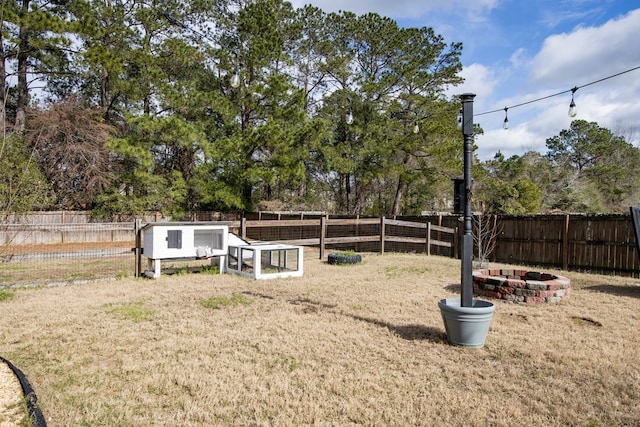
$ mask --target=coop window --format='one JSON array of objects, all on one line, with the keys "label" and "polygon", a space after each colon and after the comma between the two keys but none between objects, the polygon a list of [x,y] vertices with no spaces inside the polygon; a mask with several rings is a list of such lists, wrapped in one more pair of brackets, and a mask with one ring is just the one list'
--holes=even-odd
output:
[{"label": "coop window", "polygon": [[194,246],[197,247],[201,246],[205,247],[209,247],[213,249],[222,249],[224,245],[224,230],[194,230]]},{"label": "coop window", "polygon": [[182,245],[182,231],[180,230],[168,230],[167,232],[167,236],[168,248],[170,248],[181,249]]}]

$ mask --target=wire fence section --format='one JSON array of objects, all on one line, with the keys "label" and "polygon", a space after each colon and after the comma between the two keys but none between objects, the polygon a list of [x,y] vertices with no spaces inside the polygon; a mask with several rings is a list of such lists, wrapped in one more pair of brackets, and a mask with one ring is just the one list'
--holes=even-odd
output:
[{"label": "wire fence section", "polygon": [[32,285],[54,285],[83,282],[99,279],[112,278],[134,275],[135,259],[132,249],[135,244],[134,222],[118,223],[33,224],[4,224],[0,230],[0,287]]},{"label": "wire fence section", "polygon": [[[30,221],[24,224],[6,222],[0,225],[0,287],[72,283],[140,274],[143,243],[135,225],[145,222],[141,219],[136,222],[89,223],[84,222],[55,224]],[[497,232],[487,237],[495,240],[495,248],[488,254],[490,262],[545,266],[566,269],[629,275],[637,278],[640,274],[640,257],[631,215],[567,215],[499,216],[493,218]],[[216,216],[205,221],[226,221],[231,231],[248,240],[269,241],[319,247],[321,259],[326,251],[345,250],[368,252],[419,252],[435,255],[459,257],[459,216],[451,215],[382,218],[370,217],[342,217],[319,215],[248,214],[241,219]]]}]

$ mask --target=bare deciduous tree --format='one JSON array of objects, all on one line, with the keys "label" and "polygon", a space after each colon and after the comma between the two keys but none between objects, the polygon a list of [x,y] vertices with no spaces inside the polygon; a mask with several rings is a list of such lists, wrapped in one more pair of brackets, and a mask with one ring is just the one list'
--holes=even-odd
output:
[{"label": "bare deciduous tree", "polygon": [[58,103],[49,105],[47,109],[35,111],[29,122],[26,137],[29,145],[35,149],[44,174],[50,183],[57,199],[55,204],[60,208],[70,209],[85,208],[90,205],[95,196],[104,191],[111,183],[117,171],[111,155],[104,145],[112,134],[112,128],[102,122],[100,112],[83,106],[77,99],[71,99]]},{"label": "bare deciduous tree", "polygon": [[473,237],[475,246],[477,251],[477,255],[476,259],[478,268],[485,268],[489,261],[491,254],[495,251],[497,243],[497,238],[502,230],[502,225],[498,222],[497,215],[488,215],[484,213],[484,203],[481,202],[481,211],[473,216]]}]

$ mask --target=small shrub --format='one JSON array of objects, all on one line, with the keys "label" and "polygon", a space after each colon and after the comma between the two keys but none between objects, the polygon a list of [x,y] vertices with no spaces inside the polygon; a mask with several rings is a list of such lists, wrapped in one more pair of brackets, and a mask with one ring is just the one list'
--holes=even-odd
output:
[{"label": "small shrub", "polygon": [[4,289],[0,289],[0,301],[9,300],[14,298],[15,296],[15,292]]},{"label": "small shrub", "polygon": [[234,307],[240,305],[248,305],[252,302],[248,298],[241,294],[234,294],[230,297],[224,296],[214,296],[208,299],[200,300],[200,304],[205,308],[218,309],[226,307]]},{"label": "small shrub", "polygon": [[121,271],[116,274],[116,279],[119,280],[129,277],[129,272],[125,271]]},{"label": "small shrub", "polygon": [[202,274],[206,274],[215,275],[220,273],[220,271],[219,266],[215,266],[211,265],[213,266],[206,266],[202,267],[201,272]]},{"label": "small shrub", "polygon": [[290,372],[292,372],[298,368],[301,364],[301,362],[295,358],[293,357],[287,357],[284,361],[284,365],[287,367]]}]

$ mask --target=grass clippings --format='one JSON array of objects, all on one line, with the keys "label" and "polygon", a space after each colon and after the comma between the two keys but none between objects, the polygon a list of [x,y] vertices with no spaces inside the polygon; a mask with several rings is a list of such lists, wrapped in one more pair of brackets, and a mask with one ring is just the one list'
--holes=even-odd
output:
[{"label": "grass clippings", "polygon": [[[637,279],[559,272],[572,280],[572,297],[562,304],[528,306],[499,302],[485,346],[479,350],[448,345],[437,301],[454,296],[459,287],[460,261],[440,257],[408,254],[363,254],[364,262],[345,270],[318,260],[316,251],[305,250],[305,277],[257,281],[234,275],[164,275],[156,280],[128,279],[74,286],[16,290],[14,298],[1,302],[0,331],[3,356],[18,364],[33,384],[49,426],[148,426],[152,425],[219,426],[383,425],[388,426],[628,426],[640,424],[640,371],[637,354],[640,343],[640,287]],[[223,296],[228,303],[239,296],[251,303],[221,305],[222,309],[210,309],[201,302]],[[137,322],[137,311],[154,313]]]}]

